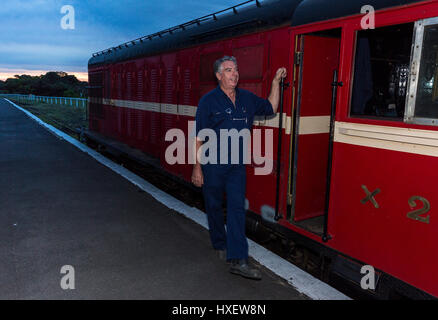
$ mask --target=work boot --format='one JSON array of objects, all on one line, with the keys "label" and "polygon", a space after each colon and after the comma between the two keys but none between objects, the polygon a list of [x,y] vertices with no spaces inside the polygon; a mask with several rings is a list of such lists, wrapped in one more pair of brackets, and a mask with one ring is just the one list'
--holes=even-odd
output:
[{"label": "work boot", "polygon": [[249,265],[247,260],[242,259],[240,260],[233,260],[229,269],[230,273],[236,274],[249,279],[257,280],[261,280],[261,272],[257,269]]},{"label": "work boot", "polygon": [[218,257],[221,261],[226,261],[226,250],[222,249],[223,250],[219,249],[217,249],[215,250]]}]

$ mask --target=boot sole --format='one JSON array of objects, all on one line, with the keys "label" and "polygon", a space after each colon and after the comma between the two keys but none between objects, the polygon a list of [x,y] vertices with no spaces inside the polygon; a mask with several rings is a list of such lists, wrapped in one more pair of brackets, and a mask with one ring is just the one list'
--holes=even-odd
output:
[{"label": "boot sole", "polygon": [[262,279],[261,276],[252,276],[242,272],[242,271],[231,268],[230,268],[229,272],[236,275],[239,275],[245,278],[253,280],[260,280]]}]

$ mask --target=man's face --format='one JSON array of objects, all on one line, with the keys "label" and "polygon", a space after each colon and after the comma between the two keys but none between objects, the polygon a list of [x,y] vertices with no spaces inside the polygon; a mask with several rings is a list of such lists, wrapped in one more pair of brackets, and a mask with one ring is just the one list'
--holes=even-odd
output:
[{"label": "man's face", "polygon": [[231,61],[226,61],[222,63],[220,70],[223,70],[220,72],[215,74],[219,82],[220,86],[226,89],[232,89],[236,88],[239,79],[239,75],[237,67],[235,63]]}]

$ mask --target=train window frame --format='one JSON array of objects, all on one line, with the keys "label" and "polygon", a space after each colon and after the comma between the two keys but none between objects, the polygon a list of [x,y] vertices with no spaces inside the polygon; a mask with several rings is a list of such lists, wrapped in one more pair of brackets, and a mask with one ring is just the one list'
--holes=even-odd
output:
[{"label": "train window frame", "polygon": [[418,77],[420,74],[420,68],[422,64],[423,50],[423,46],[425,37],[425,27],[434,25],[438,25],[438,17],[430,18],[416,21],[414,27],[414,39],[412,47],[410,70],[407,95],[406,100],[406,105],[405,109],[404,122],[410,124],[431,125],[438,126],[438,118],[427,118],[415,116],[415,112],[417,103],[418,83]]},{"label": "train window frame", "polygon": [[[403,107],[403,114],[398,116],[380,115],[369,114],[365,113],[361,114],[357,113],[353,113],[353,106],[355,83],[355,79],[358,74],[356,68],[358,49],[359,32],[368,30],[366,29],[356,29],[354,33],[354,41],[353,48],[351,80],[351,84],[349,92],[348,114],[348,118],[353,119],[365,119],[381,121],[386,121],[403,123],[405,118],[407,102],[406,99],[403,100],[405,105]],[[374,28],[370,31],[373,31],[386,28],[390,28],[405,25],[412,24],[412,39],[409,45],[409,52],[410,56],[406,61],[407,68],[410,72],[412,60],[412,51],[414,44],[415,38],[415,21],[410,21],[408,22],[403,22],[395,24],[382,25],[377,28]],[[406,97],[408,96],[409,80],[409,74],[408,76],[406,88]]]}]

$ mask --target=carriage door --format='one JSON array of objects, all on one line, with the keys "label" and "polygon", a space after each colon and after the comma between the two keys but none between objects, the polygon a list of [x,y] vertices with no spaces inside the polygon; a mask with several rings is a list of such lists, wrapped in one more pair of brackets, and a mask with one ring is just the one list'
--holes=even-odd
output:
[{"label": "carriage door", "polygon": [[334,72],[338,70],[339,60],[341,29],[334,30],[299,36],[299,49],[296,55],[296,64],[299,64],[299,83],[295,118],[294,143],[292,149],[292,168],[296,168],[292,174],[292,199],[290,216],[293,223],[307,221],[303,227],[318,233],[322,233],[328,185],[328,164],[331,156],[329,152],[330,138],[330,123],[332,107]]}]

